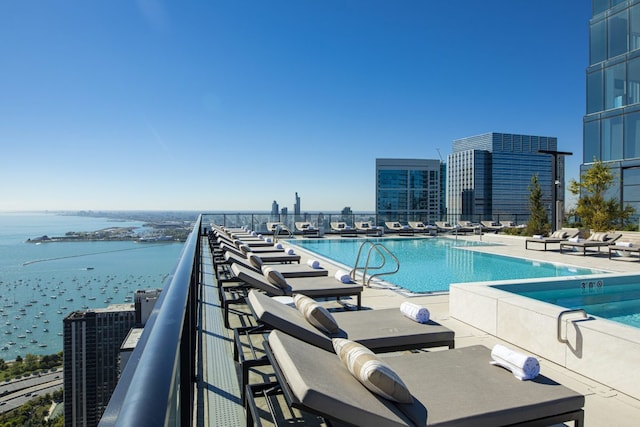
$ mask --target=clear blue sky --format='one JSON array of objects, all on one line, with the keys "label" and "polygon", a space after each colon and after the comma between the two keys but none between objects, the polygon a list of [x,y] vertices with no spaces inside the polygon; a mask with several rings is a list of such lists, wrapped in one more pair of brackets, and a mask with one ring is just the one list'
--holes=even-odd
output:
[{"label": "clear blue sky", "polygon": [[120,0],[98,1],[5,1],[0,3],[0,210],[115,209],[198,210],[269,210],[273,199],[292,210],[296,190],[301,195],[303,211],[329,211],[351,206],[354,211],[375,210],[375,158],[438,158],[438,148],[445,160],[454,139],[493,131],[558,137],[559,150],[575,152],[567,161],[567,178],[577,178],[582,154],[582,117],[585,111],[585,71],[588,59],[588,23],[591,5],[589,0],[387,1],[374,0],[198,1]]}]

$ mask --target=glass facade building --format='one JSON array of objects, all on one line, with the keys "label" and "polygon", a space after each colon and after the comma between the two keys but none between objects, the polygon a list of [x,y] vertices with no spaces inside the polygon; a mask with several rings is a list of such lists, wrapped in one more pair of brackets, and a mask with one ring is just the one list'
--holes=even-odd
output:
[{"label": "glass facade building", "polygon": [[442,193],[441,189],[442,177],[442,168],[440,160],[420,159],[376,159],[376,213],[379,222],[390,221],[422,221],[426,223],[439,220],[442,214]]},{"label": "glass facade building", "polygon": [[557,138],[551,137],[498,133],[488,133],[453,141],[453,148],[447,162],[447,221],[454,222],[460,220],[478,221],[520,218],[524,219],[529,217],[529,189],[533,175],[537,174],[539,183],[543,192],[543,202],[548,208],[549,217],[551,217],[553,184],[557,186],[557,199],[561,204],[564,199],[564,158],[558,157],[556,176],[558,183],[553,183],[552,156],[547,154],[539,154],[538,150],[557,150]]},{"label": "glass facade building", "polygon": [[640,0],[592,0],[592,17],[589,24],[589,65],[586,71],[587,94],[586,99],[586,112],[583,123],[583,160],[581,170],[587,170],[595,160],[600,160],[613,169],[618,181],[610,196],[618,198],[621,204],[630,205],[640,212]]}]

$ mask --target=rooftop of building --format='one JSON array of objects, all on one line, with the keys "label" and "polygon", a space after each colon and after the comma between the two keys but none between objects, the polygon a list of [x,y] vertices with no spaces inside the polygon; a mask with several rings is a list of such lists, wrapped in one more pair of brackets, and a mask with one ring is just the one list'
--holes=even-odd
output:
[{"label": "rooftop of building", "polygon": [[[196,415],[197,425],[228,424],[244,424],[245,419],[233,357],[233,331],[224,327],[215,289],[214,276],[210,270],[204,274],[205,282],[203,313],[203,325],[200,333],[203,340],[202,376],[200,380]],[[541,357],[542,374],[586,396],[584,424],[595,426],[633,426],[640,417],[640,401],[619,391],[556,364]],[[615,272],[638,272],[637,263],[613,261],[604,256],[588,256],[562,255],[555,251],[525,250],[523,237],[485,234],[482,240],[501,244],[483,247],[483,251],[541,261],[563,263]],[[480,344],[490,348],[499,342],[513,347],[513,343],[505,343],[496,337],[451,317],[449,311],[449,294],[443,294],[414,297],[411,301],[428,307],[434,320],[455,331],[455,344],[457,348]],[[399,293],[388,289],[365,287],[362,298],[363,304],[372,309],[398,307],[406,298]],[[603,361],[603,369],[616,369],[615,361]],[[205,250],[202,256],[206,258],[212,256]],[[459,238],[478,239],[479,235]]]}]

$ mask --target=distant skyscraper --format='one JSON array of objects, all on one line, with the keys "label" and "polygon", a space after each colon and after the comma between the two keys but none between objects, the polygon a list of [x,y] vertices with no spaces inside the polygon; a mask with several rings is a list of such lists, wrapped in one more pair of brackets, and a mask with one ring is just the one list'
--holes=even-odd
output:
[{"label": "distant skyscraper", "polygon": [[119,351],[123,341],[135,323],[135,312],[133,304],[117,304],[101,309],[72,312],[63,321],[64,379],[64,392],[65,426],[97,426],[118,381],[118,371]]},{"label": "distant skyscraper", "polygon": [[441,192],[441,164],[440,160],[420,159],[383,159],[376,159],[376,213],[379,222],[390,221],[418,221],[431,222],[439,220],[442,213]]},{"label": "distant skyscraper", "polygon": [[[453,141],[453,152],[448,156],[447,167],[447,216],[449,221],[466,220],[480,221],[492,219],[499,216],[508,217],[515,215],[527,220],[530,213],[529,204],[529,188],[533,174],[538,174],[538,181],[543,192],[543,202],[551,216],[552,168],[552,159],[550,155],[536,153],[539,149],[550,150],[557,150],[557,138],[550,137],[495,133],[489,133]],[[558,160],[557,177],[559,181],[557,195],[559,201],[564,201],[564,158],[560,156]]]},{"label": "distant skyscraper", "polygon": [[276,200],[274,200],[272,204],[271,211],[271,216],[273,217],[277,217],[279,214],[279,206]]},{"label": "distant skyscraper", "polygon": [[583,163],[580,170],[585,171],[593,164],[594,159],[602,161],[615,172],[618,178],[612,195],[616,197],[623,206],[630,205],[640,214],[640,57],[640,4],[635,1],[607,0],[593,0],[592,5],[592,17],[589,23],[590,30],[589,45],[589,65],[586,70],[587,95],[586,100],[586,114],[583,119]]},{"label": "distant skyscraper", "polygon": [[301,215],[300,197],[299,197],[297,191],[295,194],[294,212],[294,216],[296,220],[299,220]]}]

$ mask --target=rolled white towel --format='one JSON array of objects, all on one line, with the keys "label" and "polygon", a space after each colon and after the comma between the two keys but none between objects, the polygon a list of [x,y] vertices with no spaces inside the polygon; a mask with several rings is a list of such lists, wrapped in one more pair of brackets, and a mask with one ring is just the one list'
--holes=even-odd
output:
[{"label": "rolled white towel", "polygon": [[428,323],[430,316],[428,309],[422,306],[406,301],[401,304],[400,309],[401,313],[407,317],[419,323]]},{"label": "rolled white towel", "polygon": [[282,243],[276,243],[275,246],[276,249],[284,249],[284,245],[283,247]]},{"label": "rolled white towel", "polygon": [[345,284],[351,283],[352,281],[350,275],[346,272],[342,270],[337,270],[334,276],[338,281],[339,281]]},{"label": "rolled white towel", "polygon": [[307,265],[312,268],[316,269],[320,269],[321,268],[319,260],[315,259],[308,259],[307,261]]},{"label": "rolled white towel", "polygon": [[633,247],[633,243],[631,242],[617,242],[616,241],[615,246],[624,247],[629,247],[627,248]]},{"label": "rolled white towel", "polygon": [[543,237],[544,236],[537,234],[535,234],[531,237],[534,239],[542,239]]},{"label": "rolled white towel", "polygon": [[263,239],[263,235],[261,234],[257,234],[257,236],[259,239]]},{"label": "rolled white towel", "polygon": [[272,239],[269,237],[265,237],[264,239],[266,243],[272,243]]},{"label": "rolled white towel", "polygon": [[576,243],[580,242],[580,238],[578,237],[572,237],[574,238],[570,238],[569,237],[568,242]]},{"label": "rolled white towel", "polygon": [[286,254],[289,255],[294,255],[295,253],[293,248],[286,248],[285,251]]},{"label": "rolled white towel", "polygon": [[250,234],[252,235],[250,236],[257,236],[258,233],[254,231],[253,230]]},{"label": "rolled white towel", "polygon": [[540,368],[539,361],[534,357],[514,351],[500,344],[496,344],[493,348],[491,354],[492,359],[491,364],[500,366],[511,371],[515,377],[521,380],[527,380],[535,378],[540,372]]}]

